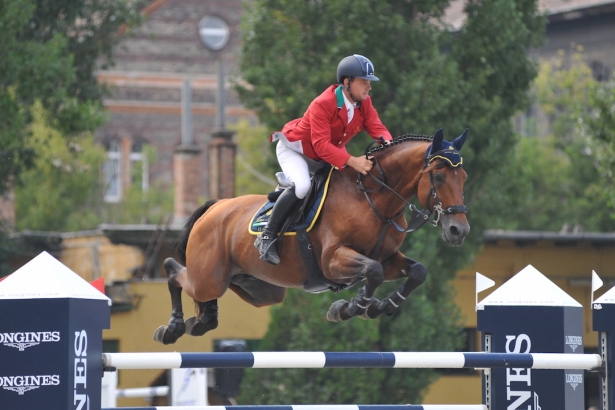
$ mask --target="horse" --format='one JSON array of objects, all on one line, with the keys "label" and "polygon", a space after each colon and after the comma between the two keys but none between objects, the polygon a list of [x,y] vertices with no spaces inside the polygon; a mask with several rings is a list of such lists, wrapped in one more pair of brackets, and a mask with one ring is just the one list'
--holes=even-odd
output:
[{"label": "horse", "polygon": [[[327,313],[327,319],[336,323],[356,316],[365,319],[375,319],[383,314],[392,315],[409,294],[426,280],[427,271],[424,265],[407,257],[399,251],[406,234],[429,220],[435,226],[441,226],[443,241],[451,246],[461,246],[470,229],[463,200],[463,187],[467,177],[459,151],[467,138],[468,130],[451,142],[446,141],[441,128],[431,137],[423,135],[404,135],[365,151],[375,164],[374,169],[366,177],[347,168],[332,171],[327,195],[319,217],[308,235],[315,261],[327,282],[344,289],[362,281],[366,282],[350,301],[340,300],[333,303]],[[268,199],[262,195],[247,195],[234,198],[208,201],[189,217],[179,238],[178,252],[181,263],[169,257],[162,263],[167,273],[172,309],[171,317],[167,325],[160,326],[154,333],[154,340],[166,344],[175,343],[185,332],[196,337],[218,327],[218,300],[229,288],[250,305],[260,307],[280,303],[284,300],[287,288],[304,288],[311,277],[296,236],[283,235],[279,265],[271,265],[259,260],[259,254],[253,245],[254,237],[247,229],[252,217]],[[405,282],[394,292],[381,301],[374,297],[374,292],[382,283],[405,278]],[[197,315],[184,321],[181,301],[182,291],[195,300]],[[416,196],[423,211],[408,201]],[[405,215],[408,208],[413,212],[409,226]]]}]

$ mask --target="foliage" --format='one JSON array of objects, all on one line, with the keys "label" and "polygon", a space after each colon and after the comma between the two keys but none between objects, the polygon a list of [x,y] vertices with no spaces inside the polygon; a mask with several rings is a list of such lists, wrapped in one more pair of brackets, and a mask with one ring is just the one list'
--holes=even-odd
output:
[{"label": "foliage", "polygon": [[[102,222],[130,224],[139,223],[156,223],[173,214],[173,197],[168,195],[168,190],[155,186],[144,191],[139,180],[142,174],[140,169],[134,172],[132,184],[124,194],[122,202],[117,204],[105,203],[103,199],[105,187],[101,173],[102,165],[107,158],[105,151],[100,145],[95,144],[93,135],[82,135],[77,138],[66,138],[60,132],[49,127],[48,117],[38,102],[32,109],[32,136],[29,140],[36,159],[33,168],[24,171],[22,175],[24,183],[18,185],[15,190],[16,226],[17,230],[62,231],[76,231],[94,229]],[[157,154],[155,148],[145,145],[144,150],[147,164],[155,163]]]},{"label": "foliage", "polygon": [[[592,155],[599,173],[602,179],[602,183],[598,192],[594,192],[594,198],[602,196],[606,201],[609,210],[609,214],[611,222],[615,221],[615,191],[614,187],[615,153],[615,79],[599,86],[591,96],[591,104],[594,110],[592,114],[586,121],[589,133],[592,137]],[[604,226],[603,231],[611,231],[615,229],[611,223],[608,227]]]},{"label": "foliage", "polygon": [[10,256],[15,254],[18,250],[23,252],[27,245],[23,244],[16,240],[10,238],[10,234],[13,227],[7,225],[4,221],[0,221],[0,278],[10,274],[15,270],[10,264],[9,261]]},{"label": "foliage", "polygon": [[279,167],[275,159],[275,155],[272,150],[274,144],[269,144],[268,133],[264,126],[260,125],[252,125],[245,120],[241,120],[237,123],[229,126],[236,134],[237,151],[236,160],[236,196],[248,194],[265,194],[273,190],[277,184],[274,177],[275,172],[277,172]]},{"label": "foliage", "polygon": [[[534,230],[558,230],[565,226],[581,226],[588,231],[612,231],[615,227],[615,221],[612,217],[612,191],[607,188],[613,185],[608,175],[612,172],[612,154],[613,144],[609,144],[600,136],[609,134],[609,112],[613,110],[609,104],[609,84],[600,85],[593,77],[591,69],[583,61],[581,51],[577,50],[570,57],[563,52],[553,61],[543,62],[534,86],[538,110],[547,117],[546,135],[539,135],[540,129],[535,129],[535,135],[523,137],[518,145],[511,175],[515,175],[510,184],[509,199],[514,206],[510,210],[506,223],[496,227],[511,229]],[[602,135],[600,130],[607,130]]]},{"label": "foliage", "polygon": [[77,138],[67,139],[58,131],[50,128],[48,118],[40,103],[36,103],[32,109],[32,136],[28,141],[28,147],[36,154],[34,167],[23,172],[22,176],[24,183],[17,185],[15,192],[16,226],[18,230],[61,231],[69,231],[93,229],[101,222],[99,205],[102,201],[103,190],[100,181],[100,168],[106,157],[104,150],[94,143],[93,135],[83,136]]},{"label": "foliage", "polygon": [[[271,330],[301,328],[301,332],[285,335],[274,348],[282,350],[309,350],[343,346],[346,351],[356,345],[354,327],[378,326],[377,343],[372,343],[371,333],[363,339],[365,348],[409,350],[452,350],[460,345],[455,335],[460,322],[453,303],[453,291],[449,283],[456,271],[471,262],[480,245],[483,230],[505,219],[510,205],[506,202],[516,138],[509,118],[528,104],[527,91],[536,73],[536,65],[527,58],[527,49],[541,45],[545,20],[538,12],[536,0],[469,0],[464,8],[468,18],[463,28],[454,34],[444,28],[441,19],[450,0],[411,1],[343,0],[331,2],[256,0],[249,3],[242,29],[244,37],[240,68],[247,85],[238,89],[242,101],[257,113],[260,120],[270,129],[279,129],[289,120],[302,116],[310,101],[335,81],[336,66],[342,57],[356,53],[367,56],[374,63],[379,82],[373,83],[372,98],[381,118],[393,135],[409,133],[432,134],[439,128],[445,127],[447,139],[451,140],[468,127],[472,130],[463,151],[464,165],[469,174],[465,194],[472,231],[462,248],[449,248],[438,238],[439,232],[427,226],[408,237],[402,248],[405,254],[424,263],[430,273],[427,282],[418,289],[395,316],[382,318],[366,326],[355,318],[348,323],[329,325],[343,330],[335,334],[337,345],[323,328],[325,323],[309,321],[312,316],[323,317],[331,295],[305,296],[314,299],[306,308],[293,296],[280,308],[293,319],[287,322],[275,315]],[[265,402],[303,402],[309,393],[323,402],[331,398],[329,383],[306,383],[316,376],[298,370],[269,372],[265,378],[255,371],[245,380],[246,389],[240,400]],[[419,399],[433,379],[429,376],[413,378],[412,373],[373,372],[369,382],[353,370],[335,377],[345,378],[339,400],[355,400],[349,396],[365,391],[364,402],[407,402]],[[263,383],[285,386],[284,397],[265,389]],[[352,143],[353,154],[360,149]]]},{"label": "foliage", "polygon": [[109,56],[112,47],[118,40],[116,34],[121,25],[134,25],[139,19],[135,2],[122,0],[85,0],[69,1],[21,0],[0,0],[0,106],[0,195],[19,178],[21,172],[34,165],[34,151],[28,141],[31,120],[30,108],[37,100],[48,113],[49,126],[67,135],[77,135],[81,132],[94,130],[103,120],[100,99],[102,90],[94,77],[95,63],[101,55]]}]

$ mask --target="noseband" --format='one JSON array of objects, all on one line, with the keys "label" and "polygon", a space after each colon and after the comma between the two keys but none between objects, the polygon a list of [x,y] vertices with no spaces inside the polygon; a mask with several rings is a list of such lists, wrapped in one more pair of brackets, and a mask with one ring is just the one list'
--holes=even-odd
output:
[{"label": "noseband", "polygon": [[[364,175],[359,173],[356,183],[357,189],[364,193],[367,201],[374,213],[384,224],[380,234],[378,242],[371,256],[371,260],[376,256],[382,244],[388,225],[392,225],[398,232],[405,233],[413,232],[421,228],[428,219],[435,228],[439,223],[442,215],[450,215],[460,213],[467,213],[467,207],[464,205],[455,205],[444,208],[441,201],[438,196],[433,180],[433,175],[431,170],[429,171],[430,185],[430,191],[427,196],[426,201],[426,208],[421,210],[404,198],[386,183],[386,178],[383,170],[376,158],[371,158],[380,175],[380,179],[371,172],[367,174],[380,186],[375,189],[367,189],[364,185]],[[394,194],[404,202],[404,206],[400,212],[391,219],[384,218],[376,209],[369,195],[382,189],[383,187]],[[425,170],[435,158],[448,161],[453,168],[459,166],[461,162],[454,164],[447,158],[440,155],[440,151],[426,157],[421,175],[419,179],[418,187]],[[407,208],[411,210],[412,214],[407,228],[401,227],[395,220],[403,214]],[[431,213],[430,206],[432,199],[435,201],[434,210],[435,216],[430,220]],[[369,148],[366,151],[367,158]]]}]

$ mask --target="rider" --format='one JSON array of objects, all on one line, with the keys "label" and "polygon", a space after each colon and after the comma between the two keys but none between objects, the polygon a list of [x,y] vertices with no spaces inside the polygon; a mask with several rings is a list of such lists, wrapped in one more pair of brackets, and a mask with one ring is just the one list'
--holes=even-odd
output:
[{"label": "rider", "polygon": [[374,76],[374,67],[370,60],[363,56],[355,54],[342,59],[337,68],[337,79],[338,83],[329,87],[311,102],[303,117],[291,121],[284,126],[281,132],[274,132],[271,137],[271,142],[278,140],[276,151],[277,158],[284,174],[292,186],[284,191],[276,201],[266,226],[254,243],[260,254],[260,259],[276,266],[280,261],[275,244],[276,236],[283,223],[300,200],[306,196],[310,187],[310,174],[323,165],[323,161],[341,169],[347,166],[365,175],[372,169],[373,162],[364,156],[354,157],[347,152],[345,146],[351,138],[364,129],[372,138],[377,139],[381,136],[388,141],[392,140],[391,134],[381,122],[369,96],[372,81],[379,81],[378,77]]}]

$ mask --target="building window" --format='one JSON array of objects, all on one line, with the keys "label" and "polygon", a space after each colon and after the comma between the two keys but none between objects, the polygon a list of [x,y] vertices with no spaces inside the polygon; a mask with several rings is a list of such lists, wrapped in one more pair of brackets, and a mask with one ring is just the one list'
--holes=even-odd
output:
[{"label": "building window", "polygon": [[143,192],[148,191],[149,185],[149,178],[147,158],[146,154],[144,153],[143,144],[139,143],[134,143],[132,146],[130,156],[131,184],[136,187],[140,187]]},{"label": "building window", "polygon": [[104,165],[103,169],[105,180],[105,201],[111,203],[117,203],[121,201],[127,189],[131,187],[144,192],[148,191],[149,187],[149,171],[145,145],[140,142],[131,142],[129,138],[120,142],[116,141],[109,143],[107,151],[107,160]]},{"label": "building window", "polygon": [[120,145],[116,142],[112,142],[109,147],[107,153],[107,160],[104,164],[103,169],[105,181],[105,190],[104,201],[109,202],[118,203],[121,199],[121,155]]}]

